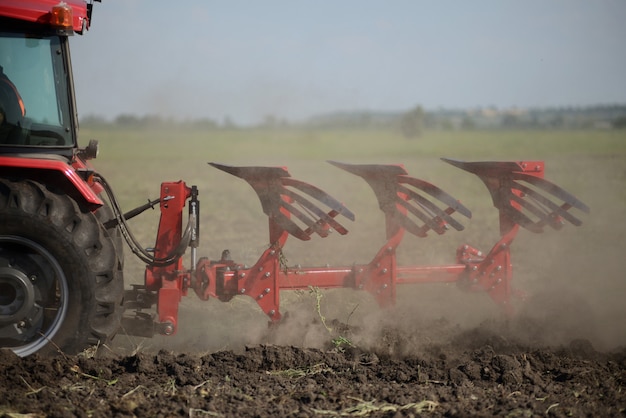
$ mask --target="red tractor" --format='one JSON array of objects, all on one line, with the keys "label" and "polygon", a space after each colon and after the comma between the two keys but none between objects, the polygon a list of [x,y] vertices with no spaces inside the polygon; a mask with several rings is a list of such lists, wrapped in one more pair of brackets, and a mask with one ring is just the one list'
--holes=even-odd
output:
[{"label": "red tractor", "polygon": [[[225,301],[241,294],[253,298],[273,323],[281,320],[280,289],[347,288],[369,291],[382,307],[395,303],[397,285],[430,282],[454,282],[464,289],[485,292],[509,314],[513,295],[510,246],[520,227],[540,233],[546,225],[558,229],[566,222],[579,226],[582,222],[568,211],[572,208],[588,213],[588,207],[557,186],[543,179],[543,161],[481,162],[443,160],[482,178],[500,214],[500,239],[485,253],[466,245],[459,246],[454,264],[434,266],[401,266],[396,263],[396,252],[405,231],[424,238],[430,230],[441,235],[451,228],[462,231],[463,225],[452,215],[471,216],[471,212],[456,199],[434,185],[410,176],[401,165],[359,165],[331,162],[334,166],[360,177],[371,186],[385,215],[387,239],[370,261],[343,267],[288,267],[281,253],[290,235],[302,240],[327,236],[331,230],[344,234],[348,232],[337,217],[354,220],[354,213],[318,187],[293,179],[283,167],[234,167],[211,163],[214,167],[245,180],[253,187],[269,220],[269,245],[252,267],[234,262],[226,250],[218,260],[197,257],[199,205],[197,188],[181,181],[162,183],[159,198],[124,214],[105,178],[87,162],[98,154],[95,141],[84,148],[78,147],[78,127],[69,49],[69,37],[88,30],[93,6],[81,0],[0,0],[0,347],[10,348],[21,357],[35,353],[76,353],[92,345],[108,343],[124,323],[124,331],[139,335],[174,334],[178,327],[178,305],[191,289],[203,300],[214,298]],[[155,247],[146,250],[135,240],[125,221],[158,204],[161,214]],[[123,275],[123,242],[147,265],[144,283],[125,290]],[[182,256],[189,250],[191,267],[183,266]]]},{"label": "red tractor", "polygon": [[0,346],[12,348],[19,355],[59,349],[72,353],[112,337],[119,327],[124,291],[122,272],[123,259],[120,237],[115,228],[107,230],[102,224],[113,215],[100,198],[102,187],[94,181],[94,172],[86,162],[97,154],[97,144],[93,143],[83,149],[78,148],[78,127],[69,48],[69,36],[86,31],[89,25],[91,6],[82,1],[63,2],[43,0],[25,2],[2,0],[0,6],[0,160]]}]

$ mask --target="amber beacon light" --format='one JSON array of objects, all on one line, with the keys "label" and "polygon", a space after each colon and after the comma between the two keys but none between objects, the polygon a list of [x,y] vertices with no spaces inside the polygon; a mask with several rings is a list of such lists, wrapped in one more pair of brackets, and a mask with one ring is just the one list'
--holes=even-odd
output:
[{"label": "amber beacon light", "polygon": [[51,11],[51,15],[50,24],[55,27],[60,28],[67,30],[72,30],[73,13],[71,8],[66,2],[61,2],[54,6]]}]

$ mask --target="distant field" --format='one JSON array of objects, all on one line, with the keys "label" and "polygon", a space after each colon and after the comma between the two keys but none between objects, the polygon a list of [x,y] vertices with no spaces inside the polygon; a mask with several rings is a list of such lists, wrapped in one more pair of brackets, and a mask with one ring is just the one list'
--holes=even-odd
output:
[{"label": "distant field", "polygon": [[[432,182],[462,201],[473,213],[472,220],[463,220],[466,230],[423,239],[407,236],[398,255],[402,264],[436,264],[454,261],[455,247],[466,242],[485,250],[489,249],[498,237],[497,215],[487,190],[478,178],[440,161],[440,157],[468,160],[546,160],[546,177],[574,194],[591,207],[591,216],[581,214],[584,224],[579,229],[569,225],[560,232],[549,230],[540,235],[521,230],[513,252],[516,285],[531,290],[555,291],[554,304],[567,293],[575,293],[583,302],[576,305],[580,312],[591,312],[600,318],[603,342],[626,344],[622,321],[626,316],[623,297],[626,292],[626,281],[621,263],[626,249],[626,131],[546,131],[428,132],[421,138],[409,140],[391,132],[377,131],[272,130],[192,131],[177,130],[143,131],[113,129],[106,131],[82,129],[82,144],[93,138],[100,140],[100,157],[93,163],[113,186],[124,209],[128,210],[158,196],[160,182],[182,180],[199,186],[201,203],[201,244],[198,255],[217,259],[222,249],[229,248],[237,261],[252,264],[267,245],[267,220],[253,191],[245,182],[206,165],[209,161],[232,165],[264,165],[287,166],[293,177],[316,185],[346,204],[357,216],[356,222],[345,221],[350,232],[347,236],[315,237],[309,242],[288,241],[285,252],[290,264],[315,265],[349,265],[355,262],[367,262],[384,242],[383,218],[372,192],[361,179],[327,164],[326,159],[353,163],[402,163],[411,175]],[[450,301],[435,300],[425,288],[410,298],[432,316],[447,315],[461,321],[468,313],[454,308],[474,303],[490,303],[450,288]],[[132,229],[145,246],[152,246],[158,221],[157,210],[130,221]],[[126,278],[127,284],[143,282],[143,267],[127,250]],[[250,303],[244,303],[244,310],[264,321],[262,314]],[[216,308],[219,302],[210,302],[211,309],[228,309],[242,304],[237,297],[227,308]]]},{"label": "distant field", "polygon": [[366,159],[400,157],[405,160],[411,157],[439,157],[445,155],[474,159],[493,158],[542,158],[564,155],[589,155],[626,154],[626,130],[606,131],[447,131],[427,132],[420,138],[409,140],[391,131],[277,129],[184,131],[186,130],[127,130],[113,129],[106,131],[84,129],[81,133],[84,142],[92,136],[100,139],[103,153],[108,161],[133,159],[140,160],[177,156],[179,160],[191,161],[209,156],[220,159],[238,160],[259,158],[279,160],[287,158],[301,160],[322,160],[330,158]]}]

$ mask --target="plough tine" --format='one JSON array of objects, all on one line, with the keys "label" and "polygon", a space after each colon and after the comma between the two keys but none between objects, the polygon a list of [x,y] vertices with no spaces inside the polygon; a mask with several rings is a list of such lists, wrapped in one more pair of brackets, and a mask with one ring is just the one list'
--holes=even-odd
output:
[{"label": "plough tine", "polygon": [[[313,221],[313,225],[309,225],[306,221],[302,220],[313,230],[324,237],[328,235],[328,231],[322,227],[326,223],[342,235],[346,235],[348,231],[334,219],[325,212],[313,204],[305,198],[287,189],[284,191],[285,195],[291,198],[295,202],[303,206],[308,210],[312,212],[320,218],[318,221]],[[340,212],[334,209],[330,212],[338,215]]]},{"label": "plough tine", "polygon": [[[522,198],[513,193],[510,194],[510,199],[518,203],[522,207],[540,219],[540,221],[535,222],[515,208],[513,207],[508,207],[507,213],[516,212],[525,217],[527,221],[522,224],[521,225],[534,232],[542,232],[542,226],[547,223],[552,223],[553,220],[550,219],[550,214],[529,202],[529,201]],[[555,225],[554,225],[555,229],[560,229]]]},{"label": "plough tine", "polygon": [[[565,219],[576,226],[582,225],[582,221],[571,214],[568,210],[571,206],[569,203],[564,203],[565,206],[560,206],[550,200],[534,190],[529,188],[528,187],[518,183],[516,184],[516,188],[540,204],[550,209],[551,211],[549,218],[554,221],[557,221],[557,216]],[[548,221],[549,224],[556,228],[560,227],[560,223],[552,222]]]},{"label": "plough tine", "polygon": [[[283,178],[282,181],[283,185],[296,188],[320,201],[336,212],[353,221],[355,220],[355,215],[345,206],[322,190],[310,184],[291,178]],[[322,211],[322,213],[326,213]]]},{"label": "plough tine", "polygon": [[[349,231],[333,218],[340,214],[351,220],[355,219],[354,214],[338,201],[320,189],[316,187],[298,180],[292,179],[289,173],[285,168],[275,167],[236,167],[223,165],[215,163],[209,163],[211,166],[246,180],[253,188],[259,197],[264,212],[279,228],[302,240],[310,240],[310,234],[314,232],[323,237],[327,237],[329,232],[326,225],[330,226],[343,235]],[[299,194],[295,190],[299,191],[312,197],[328,206],[331,210],[328,214],[305,197]],[[290,218],[290,214],[307,226],[305,231]],[[306,209],[306,213],[293,205],[294,202]]]},{"label": "plough tine", "polygon": [[293,236],[301,240],[305,241],[310,240],[310,235],[304,231],[294,222],[286,216],[279,211],[278,211],[271,216],[271,218],[276,224]]},{"label": "plough tine", "polygon": [[[329,232],[322,227],[322,223],[312,219],[303,212],[291,204],[283,200],[280,204],[292,214],[299,219],[314,232],[323,237],[327,237]],[[283,193],[297,203],[303,206],[310,211],[322,217],[326,214],[323,211],[300,195],[289,190],[283,190]]]},{"label": "plough tine", "polygon": [[[463,226],[449,215],[456,211],[471,219],[471,212],[457,200],[439,188],[427,182],[409,176],[403,167],[398,165],[355,165],[329,161],[329,163],[363,178],[373,190],[379,202],[379,206],[395,223],[411,233],[420,237],[425,237],[427,232],[430,228],[439,234],[445,233],[447,223],[457,230],[464,230]],[[442,209],[430,199],[406,186],[411,186],[424,192],[433,198],[447,205],[446,209]],[[425,224],[420,226],[406,216],[407,211],[423,222]],[[402,212],[398,209],[398,205],[402,206],[406,211]]]},{"label": "plough tine", "polygon": [[[457,230],[462,231],[465,227],[453,218],[445,211],[441,209],[437,206],[414,191],[400,185],[399,190],[408,195],[412,199],[416,201],[419,205],[421,207],[428,212],[441,218]],[[462,208],[466,209],[465,207]]]},{"label": "plough tine", "polygon": [[472,217],[471,211],[450,195],[436,186],[423,180],[407,176],[399,176],[399,183],[407,183],[427,193],[447,205],[452,209],[468,218]]},{"label": "plough tine", "polygon": [[402,199],[398,199],[398,203],[406,208],[419,218],[425,222],[424,226],[419,226],[409,218],[396,210],[392,214],[394,221],[398,223],[406,230],[419,237],[426,237],[428,229],[432,229],[439,233],[440,226],[420,212],[412,206]]},{"label": "plough tine", "polygon": [[[297,208],[291,204],[284,200],[280,201],[280,206],[286,209],[289,213],[293,215],[302,222],[310,229],[318,233],[319,236],[325,237],[328,235],[327,231],[323,230],[319,224]],[[289,193],[290,195],[294,195],[301,199],[300,195]],[[297,203],[302,203],[301,201]],[[304,230],[302,232],[306,233]]]},{"label": "plough tine", "polygon": [[540,188],[558,198],[570,205],[586,213],[590,213],[590,208],[574,196],[569,193],[555,184],[548,181],[542,178],[521,173],[513,173],[513,179],[525,181],[539,188]]},{"label": "plough tine", "polygon": [[[443,161],[475,174],[481,178],[491,193],[494,204],[500,211],[512,221],[534,232],[542,232],[545,225],[549,225],[555,229],[561,229],[563,219],[576,226],[580,226],[583,222],[570,213],[568,209],[575,208],[586,213],[590,212],[589,207],[565,190],[543,178],[544,163],[538,162],[467,162],[442,158]],[[539,190],[543,191],[552,196],[564,202],[561,206],[543,194]],[[534,221],[521,211],[522,209],[537,217],[539,221]],[[520,182],[524,182],[535,187],[535,189],[528,187]]]},{"label": "plough tine", "polygon": [[527,229],[533,232],[537,233],[541,233],[543,230],[541,226],[537,224],[525,214],[511,206],[508,206],[501,209],[502,213],[503,213],[514,222]]}]

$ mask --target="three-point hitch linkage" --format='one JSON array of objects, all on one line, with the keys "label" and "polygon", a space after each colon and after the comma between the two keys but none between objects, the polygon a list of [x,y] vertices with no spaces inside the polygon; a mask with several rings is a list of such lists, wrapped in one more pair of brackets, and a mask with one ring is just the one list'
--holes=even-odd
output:
[{"label": "three-point hitch linkage", "polygon": [[[197,259],[199,206],[197,188],[188,186],[183,182],[163,183],[159,200],[161,217],[152,258],[146,269],[144,284],[127,291],[126,308],[135,310],[135,316],[124,320],[125,331],[132,334],[150,336],[156,332],[168,335],[176,333],[178,322],[178,305],[191,288],[202,301],[211,297],[226,301],[240,294],[252,297],[273,323],[280,320],[280,291],[313,287],[361,289],[371,293],[382,307],[395,303],[397,286],[412,283],[457,282],[463,289],[486,292],[508,314],[512,314],[511,299],[515,294],[511,286],[512,272],[510,246],[521,226],[533,232],[542,232],[546,224],[558,230],[567,222],[577,226],[583,223],[568,211],[572,207],[588,214],[590,208],[573,196],[544,178],[544,163],[539,161],[505,162],[467,162],[443,159],[448,163],[479,176],[489,190],[495,207],[499,210],[500,238],[486,254],[465,244],[458,248],[455,264],[431,266],[402,266],[396,264],[396,252],[405,231],[424,238],[430,230],[443,235],[450,227],[462,231],[463,225],[452,216],[457,214],[470,218],[472,213],[456,199],[432,184],[410,176],[401,165],[360,165],[329,162],[335,166],[363,178],[372,188],[385,215],[386,241],[369,263],[340,267],[287,267],[283,261],[282,250],[289,235],[308,241],[314,233],[325,238],[331,229],[343,235],[349,231],[336,220],[339,215],[354,221],[355,215],[342,204],[317,187],[292,178],[284,167],[235,167],[209,163],[214,167],[245,180],[253,187],[269,220],[269,246],[252,267],[231,261],[228,251],[224,251],[220,260]],[[181,256],[187,247],[191,248],[191,269],[184,268]],[[188,201],[189,222],[183,231],[183,211]],[[143,311],[157,305],[157,317]]]}]

